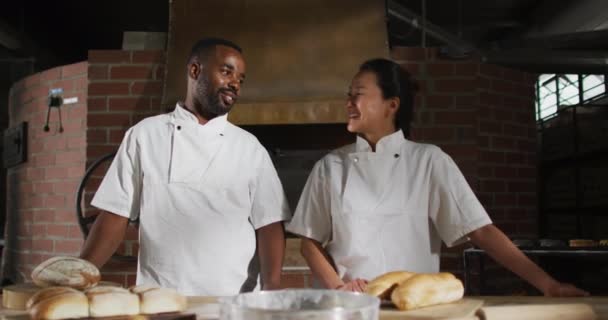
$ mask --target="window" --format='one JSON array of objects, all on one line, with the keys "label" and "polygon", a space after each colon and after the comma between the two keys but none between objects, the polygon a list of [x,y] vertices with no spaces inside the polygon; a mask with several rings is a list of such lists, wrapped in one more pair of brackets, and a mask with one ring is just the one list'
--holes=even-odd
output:
[{"label": "window", "polygon": [[543,74],[539,76],[536,85],[536,121],[547,119],[555,115],[559,109],[567,106],[587,103],[600,95],[604,95],[606,91],[605,76],[601,75],[555,74]]}]

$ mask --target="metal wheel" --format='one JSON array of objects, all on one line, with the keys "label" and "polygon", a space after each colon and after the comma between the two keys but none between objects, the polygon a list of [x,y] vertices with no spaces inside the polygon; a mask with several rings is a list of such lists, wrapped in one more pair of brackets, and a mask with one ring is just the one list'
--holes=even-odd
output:
[{"label": "metal wheel", "polygon": [[[83,208],[87,204],[83,205],[86,187],[88,182],[97,168],[106,163],[111,163],[117,152],[112,152],[101,157],[93,162],[87,169],[79,184],[76,197],[76,212],[78,224],[85,239],[88,237],[91,228],[97,217],[97,215],[87,216]],[[116,254],[111,257],[114,259],[126,261],[134,261],[138,257]],[[129,224],[138,225],[139,218],[134,220],[129,219]]]}]

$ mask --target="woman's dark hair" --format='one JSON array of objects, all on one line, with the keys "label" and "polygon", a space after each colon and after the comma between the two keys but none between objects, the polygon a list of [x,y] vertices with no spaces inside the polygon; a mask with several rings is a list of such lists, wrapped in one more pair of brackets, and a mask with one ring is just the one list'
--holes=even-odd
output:
[{"label": "woman's dark hair", "polygon": [[396,128],[400,128],[406,138],[410,136],[410,126],[413,115],[413,103],[414,97],[417,87],[410,74],[398,64],[390,60],[382,58],[376,58],[364,62],[359,69],[360,72],[371,72],[375,74],[377,79],[377,84],[382,92],[384,100],[395,97],[400,97],[400,104],[395,117],[395,124]]}]

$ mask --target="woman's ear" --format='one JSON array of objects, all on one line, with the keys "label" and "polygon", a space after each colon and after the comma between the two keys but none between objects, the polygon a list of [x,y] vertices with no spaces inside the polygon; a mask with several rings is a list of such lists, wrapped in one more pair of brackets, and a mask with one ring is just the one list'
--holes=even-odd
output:
[{"label": "woman's ear", "polygon": [[400,98],[398,97],[394,97],[390,99],[389,100],[389,109],[393,115],[396,115],[398,110],[400,106]]}]

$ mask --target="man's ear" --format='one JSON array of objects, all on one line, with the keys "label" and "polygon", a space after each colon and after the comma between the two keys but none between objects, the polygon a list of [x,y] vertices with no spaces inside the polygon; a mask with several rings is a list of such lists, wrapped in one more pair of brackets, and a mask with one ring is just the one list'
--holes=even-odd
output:
[{"label": "man's ear", "polygon": [[195,61],[192,61],[188,66],[188,76],[193,79],[196,80],[200,75],[202,71],[202,65]]}]

